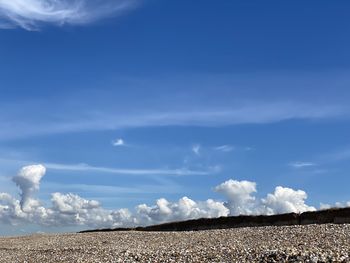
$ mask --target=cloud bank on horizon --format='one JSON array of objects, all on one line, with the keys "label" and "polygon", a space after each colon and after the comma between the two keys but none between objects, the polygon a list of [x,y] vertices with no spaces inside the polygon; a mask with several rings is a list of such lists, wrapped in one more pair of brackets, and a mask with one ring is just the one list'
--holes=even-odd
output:
[{"label": "cloud bank on horizon", "polygon": [[[127,209],[110,210],[103,208],[98,201],[85,199],[73,193],[64,194],[57,192],[51,194],[51,207],[45,207],[40,200],[36,199],[34,195],[40,186],[40,181],[47,171],[43,165],[31,165],[23,167],[13,179],[20,190],[21,199],[19,200],[7,193],[0,193],[0,223],[14,225],[25,224],[35,224],[43,226],[79,226],[102,227],[121,227],[156,224],[165,222],[201,218],[210,218],[224,216],[246,214],[244,215],[265,214],[269,215],[281,213],[313,211],[317,209],[305,203],[307,196],[306,192],[285,187],[277,186],[274,192],[268,194],[265,198],[259,199],[254,195],[257,191],[255,182],[245,181],[238,181],[231,179],[215,187],[214,191],[223,195],[228,200],[224,202],[211,199],[204,201],[195,201],[185,196],[175,202],[171,202],[163,198],[158,199],[154,205],[141,204],[136,207],[134,213]],[[328,207],[324,203],[321,208]]]},{"label": "cloud bank on horizon", "polygon": [[63,24],[76,25],[80,25],[90,23],[104,17],[118,14],[131,8],[136,5],[136,0],[95,0],[91,1],[83,0],[6,0],[0,0],[0,28],[7,29],[16,27],[20,27],[27,30],[37,30],[42,24],[65,25]]}]

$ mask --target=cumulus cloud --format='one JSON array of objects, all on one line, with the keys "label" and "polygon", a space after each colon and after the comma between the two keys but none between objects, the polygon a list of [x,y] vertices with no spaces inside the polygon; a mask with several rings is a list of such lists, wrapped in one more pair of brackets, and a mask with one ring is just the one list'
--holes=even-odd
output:
[{"label": "cumulus cloud", "polygon": [[227,216],[229,213],[229,209],[225,206],[223,202],[217,202],[211,199],[203,202],[196,202],[187,197],[183,197],[176,202],[172,203],[163,198],[157,200],[156,205],[152,206],[148,206],[144,203],[136,207],[139,223],[144,224],[154,224],[172,221],[176,221],[189,219],[202,218],[210,218],[223,216]]},{"label": "cumulus cloud", "polygon": [[196,202],[186,197],[181,198],[178,202],[170,202],[163,198],[159,199],[154,206],[148,206],[143,204],[136,207],[136,213],[132,213],[127,209],[112,210],[104,209],[98,201],[85,199],[72,193],[64,194],[56,192],[52,194],[50,207],[43,206],[40,201],[34,198],[34,192],[40,189],[40,181],[47,171],[43,165],[30,165],[22,168],[13,180],[19,187],[21,191],[21,201],[6,193],[0,193],[0,221],[9,224],[32,223],[47,226],[77,226],[81,225],[95,227],[122,227],[152,224],[176,220],[180,220],[203,217],[211,217],[224,216],[228,215],[229,211],[222,202],[218,202],[211,200]]},{"label": "cumulus cloud", "polygon": [[53,0],[0,0],[0,28],[6,29],[16,27],[21,27],[28,30],[35,30],[39,28],[41,24],[47,23],[57,25],[72,24],[72,25],[89,23],[103,17],[113,15],[119,13],[132,7],[136,4],[137,0]]},{"label": "cumulus cloud", "polygon": [[29,166],[23,167],[15,177],[13,177],[13,180],[21,190],[21,206],[23,210],[30,202],[32,195],[35,191],[39,190],[40,182],[40,181],[46,172],[46,168],[42,165],[33,165]]},{"label": "cumulus cloud", "polygon": [[52,202],[52,219],[47,223],[52,223],[55,225],[83,225],[101,227],[116,227],[133,225],[136,223],[128,209],[122,209],[114,211],[103,209],[98,201],[92,200],[87,200],[77,195],[71,194],[54,193],[51,200]]},{"label": "cumulus cloud", "polygon": [[255,205],[255,197],[251,194],[257,193],[256,187],[256,183],[247,181],[237,181],[231,179],[221,184],[214,189],[216,192],[221,193],[228,199],[226,205],[229,209],[231,215],[250,214],[254,213]]},{"label": "cumulus cloud", "polygon": [[0,193],[0,221],[4,223],[11,224],[15,224],[21,219],[25,217],[24,213],[22,211],[19,201],[15,199],[10,195],[6,193]]},{"label": "cumulus cloud", "polygon": [[314,211],[317,209],[304,203],[307,198],[307,193],[301,190],[294,190],[290,188],[284,188],[286,187],[277,186],[273,194],[268,194],[266,198],[261,200],[265,211],[262,212],[265,214],[270,214],[268,215],[293,212],[297,213],[301,212],[310,211]]},{"label": "cumulus cloud", "polygon": [[44,206],[40,200],[35,199],[34,192],[39,190],[41,180],[47,171],[43,165],[30,165],[22,168],[13,179],[20,189],[21,200],[6,193],[0,193],[0,222],[14,225],[27,223],[48,226],[86,226],[99,228],[104,227],[124,227],[155,224],[173,221],[201,218],[209,218],[232,215],[269,214],[311,211],[316,209],[306,204],[307,195],[304,191],[278,186],[273,193],[268,194],[265,198],[260,199],[256,197],[257,191],[256,183],[248,181],[239,181],[231,179],[215,187],[215,191],[223,195],[227,201],[218,201],[211,199],[204,201],[196,201],[184,196],[173,203],[162,197],[156,201],[154,205],[142,204],[136,206],[133,212],[128,209],[111,210],[103,208],[97,200],[89,200],[72,193],[65,194],[57,192],[52,194],[49,206]]},{"label": "cumulus cloud", "polygon": [[238,215],[243,214],[247,215],[254,214],[265,214],[269,215],[294,212],[297,213],[316,210],[315,208],[306,204],[307,194],[301,190],[293,190],[293,189],[280,186],[276,186],[274,193],[269,193],[266,198],[258,199],[253,195],[257,192],[255,182],[245,181],[237,181],[231,179],[214,188],[215,191],[223,194],[228,200],[225,204],[230,209],[230,215]]}]

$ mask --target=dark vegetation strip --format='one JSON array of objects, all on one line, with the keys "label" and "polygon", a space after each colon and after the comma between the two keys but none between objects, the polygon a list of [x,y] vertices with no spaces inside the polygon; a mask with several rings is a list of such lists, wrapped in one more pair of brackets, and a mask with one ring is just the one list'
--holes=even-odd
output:
[{"label": "dark vegetation strip", "polygon": [[100,232],[121,231],[192,231],[216,229],[222,229],[242,227],[273,226],[305,225],[308,224],[322,224],[333,223],[335,224],[350,223],[350,207],[348,208],[333,208],[325,210],[321,210],[312,212],[296,213],[291,213],[266,216],[268,215],[248,216],[242,215],[238,216],[234,216],[214,218],[205,218],[183,221],[166,223],[162,224],[143,227],[127,228],[111,228],[107,229],[85,230],[78,233]]}]

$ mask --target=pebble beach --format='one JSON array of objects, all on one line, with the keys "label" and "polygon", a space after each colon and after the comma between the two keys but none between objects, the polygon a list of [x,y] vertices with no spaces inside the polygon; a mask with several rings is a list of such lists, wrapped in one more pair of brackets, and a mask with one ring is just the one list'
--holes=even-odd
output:
[{"label": "pebble beach", "polygon": [[132,231],[110,232],[101,232],[78,234],[44,234],[19,237],[0,237],[0,262],[4,263],[25,262],[29,263],[60,262],[202,262],[350,262],[350,224],[326,224],[324,225],[284,226],[254,227],[186,232],[144,232]]}]

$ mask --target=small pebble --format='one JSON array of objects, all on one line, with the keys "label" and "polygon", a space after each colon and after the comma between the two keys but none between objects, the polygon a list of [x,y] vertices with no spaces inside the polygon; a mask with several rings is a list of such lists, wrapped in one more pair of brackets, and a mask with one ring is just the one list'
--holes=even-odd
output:
[{"label": "small pebble", "polygon": [[45,234],[22,237],[6,237],[0,238],[0,263],[26,262],[30,263],[61,262],[108,262],[112,263],[121,262],[350,262],[350,224],[337,225],[328,224],[326,225],[284,226],[255,227],[187,232],[139,232],[135,231],[117,232],[108,232],[77,234]]}]

